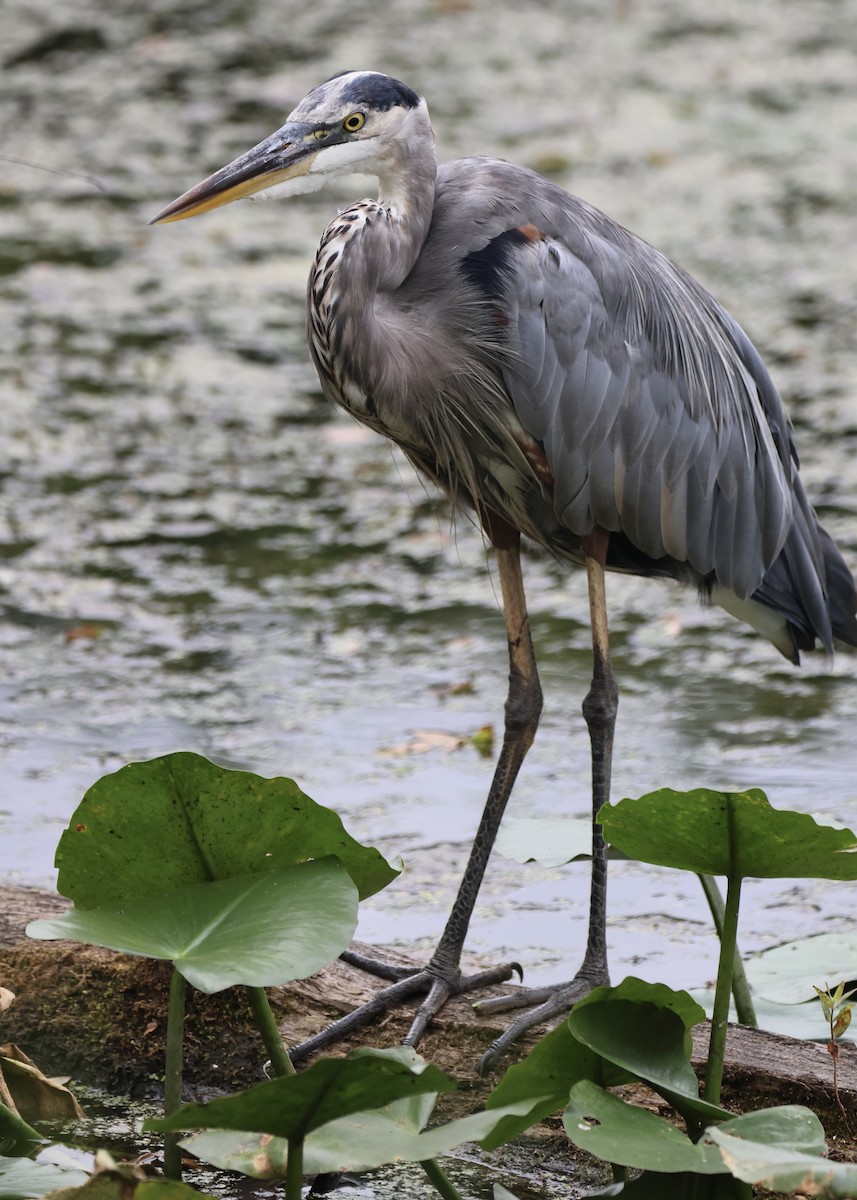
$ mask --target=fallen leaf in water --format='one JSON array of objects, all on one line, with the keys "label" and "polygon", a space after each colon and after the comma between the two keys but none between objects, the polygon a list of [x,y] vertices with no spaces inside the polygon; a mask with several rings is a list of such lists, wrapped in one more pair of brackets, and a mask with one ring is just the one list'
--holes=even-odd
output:
[{"label": "fallen leaf in water", "polygon": [[492,724],[487,724],[483,726],[467,740],[479,753],[483,757],[489,757],[493,754],[494,748],[494,730]]},{"label": "fallen leaf in water", "polygon": [[0,1046],[0,1074],[2,1078],[0,1089],[6,1102],[11,1098],[13,1108],[25,1121],[63,1119],[71,1116],[82,1119],[86,1115],[71,1092],[64,1086],[47,1077],[19,1047],[10,1042]]},{"label": "fallen leaf in water", "polygon": [[490,753],[493,748],[493,727],[487,724],[471,735],[453,734],[445,731],[433,730],[416,730],[407,742],[383,748],[378,753],[390,757],[406,757],[438,750],[448,754],[467,746],[474,746],[482,755]]},{"label": "fallen leaf in water", "polygon": [[431,690],[441,699],[453,696],[468,695],[473,695],[475,688],[472,679],[465,679],[456,681],[434,685]]},{"label": "fallen leaf in water", "polygon": [[65,632],[64,639],[67,644],[79,640],[95,640],[101,635],[101,629],[96,624],[83,624],[69,629]]}]

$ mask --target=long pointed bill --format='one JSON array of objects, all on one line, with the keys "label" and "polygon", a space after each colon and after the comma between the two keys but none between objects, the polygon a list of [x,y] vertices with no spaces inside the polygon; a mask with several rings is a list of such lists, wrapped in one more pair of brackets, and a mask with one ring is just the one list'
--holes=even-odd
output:
[{"label": "long pointed bill", "polygon": [[287,125],[195,186],[168,205],[147,223],[152,224],[167,223],[195,216],[244,197],[307,174],[320,148],[319,144],[307,139],[311,127],[301,124]]}]

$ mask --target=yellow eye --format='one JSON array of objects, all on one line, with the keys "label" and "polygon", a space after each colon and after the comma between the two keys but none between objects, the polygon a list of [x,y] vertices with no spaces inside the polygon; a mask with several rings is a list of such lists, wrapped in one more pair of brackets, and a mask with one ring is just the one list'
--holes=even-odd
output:
[{"label": "yellow eye", "polygon": [[356,111],[343,120],[343,128],[347,131],[352,133],[361,129],[365,122],[365,114]]}]

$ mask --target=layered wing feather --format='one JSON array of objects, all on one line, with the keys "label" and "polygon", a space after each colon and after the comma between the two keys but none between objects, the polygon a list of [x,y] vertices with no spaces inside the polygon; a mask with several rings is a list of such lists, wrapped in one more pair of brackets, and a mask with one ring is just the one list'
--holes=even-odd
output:
[{"label": "layered wing feather", "polygon": [[782,405],[760,361],[742,356],[738,344],[742,332],[701,288],[661,256],[615,227],[593,229],[590,215],[584,207],[567,219],[542,229],[509,245],[500,269],[509,358],[502,374],[520,424],[542,445],[554,478],[553,506],[560,522],[577,535],[587,535],[595,525],[622,533],[649,559],[674,558],[746,599],[754,593],[785,544],[792,522],[794,475],[791,441]]},{"label": "layered wing feather", "polygon": [[[722,602],[731,595],[744,616],[757,603],[779,614],[789,626],[786,641],[774,639],[791,658],[818,638],[830,650],[833,634],[857,643],[853,581],[835,546],[821,528],[801,486],[787,415],[773,382],[746,334],[700,284],[646,243],[592,207],[525,169],[489,159],[466,159],[441,166],[432,229],[410,284],[410,293],[426,303],[436,289],[452,347],[466,341],[471,351],[488,347],[517,422],[544,454],[552,483],[538,483],[558,525],[580,539],[597,525],[621,535],[643,569],[697,580]],[[481,305],[450,304],[452,278],[464,279]]]}]

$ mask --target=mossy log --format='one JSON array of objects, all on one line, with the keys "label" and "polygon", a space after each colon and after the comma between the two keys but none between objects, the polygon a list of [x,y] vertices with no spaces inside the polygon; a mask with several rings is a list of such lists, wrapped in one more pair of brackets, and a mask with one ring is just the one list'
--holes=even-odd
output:
[{"label": "mossy log", "polygon": [[[16,1041],[46,1072],[69,1074],[80,1080],[137,1095],[158,1093],[163,1069],[166,1007],[170,965],[69,943],[29,941],[23,932],[29,920],[62,912],[68,902],[55,895],[32,889],[0,888],[0,984],[17,994],[15,1003],[0,1016],[0,1041]],[[848,1158],[849,1137],[834,1090],[832,1060],[825,1046],[736,1026],[729,1030],[724,1105],[738,1111],[784,1103],[806,1103],[819,1114],[835,1146]],[[210,997],[189,989],[186,1023],[186,1091],[199,1098],[259,1081],[265,1053],[252,1023],[246,991],[235,988]],[[339,961],[312,977],[268,992],[286,1043],[294,1044],[371,997],[380,985],[376,979]],[[449,1002],[423,1042],[420,1051],[459,1080],[462,1109],[474,1109],[493,1081],[480,1079],[474,1068],[482,1052],[505,1026],[508,1016],[479,1017],[466,997]],[[857,1047],[842,1045],[838,1065],[838,1099],[857,1128]],[[411,1008],[403,1005],[354,1039],[381,1046],[396,1044],[406,1032]],[[705,1060],[708,1030],[702,1025],[695,1030],[694,1049],[698,1066]],[[535,1034],[518,1047],[520,1055],[537,1039]],[[389,957],[407,964],[408,957],[390,950]]]}]

